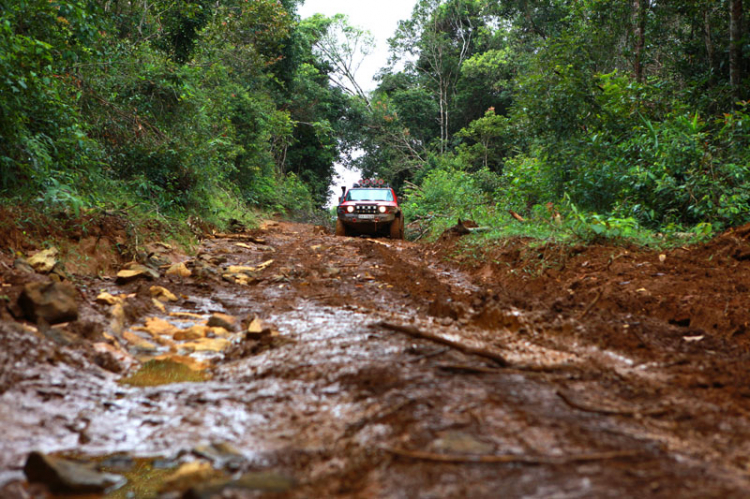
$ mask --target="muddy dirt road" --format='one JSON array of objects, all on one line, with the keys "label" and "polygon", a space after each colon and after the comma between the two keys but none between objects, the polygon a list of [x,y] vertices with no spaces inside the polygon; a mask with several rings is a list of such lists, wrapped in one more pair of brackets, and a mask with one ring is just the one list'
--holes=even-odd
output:
[{"label": "muddy dirt road", "polygon": [[[205,240],[194,257],[180,257],[164,246],[150,258],[163,267],[156,277],[136,266],[121,279],[76,277],[79,320],[50,326],[17,320],[4,310],[0,324],[0,497],[47,497],[44,483],[27,484],[23,468],[31,451],[127,479],[129,483],[109,493],[109,497],[473,497],[575,498],[580,497],[745,497],[750,495],[750,381],[745,333],[748,317],[745,261],[736,253],[748,243],[737,234],[726,253],[723,245],[654,255],[615,249],[581,249],[568,252],[559,269],[536,273],[514,267],[518,247],[497,254],[492,264],[464,268],[446,260],[456,242],[422,245],[402,241],[337,238],[311,226],[280,222],[250,234]],[[11,313],[24,283],[45,279],[6,263],[0,276]],[[55,481],[37,470],[40,483]],[[695,285],[706,292],[696,298]]]}]

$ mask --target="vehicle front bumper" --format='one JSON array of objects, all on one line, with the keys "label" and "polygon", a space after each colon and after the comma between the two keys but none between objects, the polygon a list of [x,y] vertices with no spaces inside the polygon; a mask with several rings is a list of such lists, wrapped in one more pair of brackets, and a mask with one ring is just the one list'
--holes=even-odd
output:
[{"label": "vehicle front bumper", "polygon": [[369,225],[376,226],[381,226],[385,224],[390,224],[396,217],[396,213],[374,214],[369,214],[365,215],[361,214],[352,214],[346,213],[342,215],[339,215],[339,219],[347,225],[358,227]]}]

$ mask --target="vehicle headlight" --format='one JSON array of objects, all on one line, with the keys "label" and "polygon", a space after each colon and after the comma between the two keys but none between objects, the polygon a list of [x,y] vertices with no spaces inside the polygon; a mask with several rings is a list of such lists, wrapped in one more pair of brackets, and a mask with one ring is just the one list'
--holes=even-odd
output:
[{"label": "vehicle headlight", "polygon": [[382,213],[386,213],[387,209],[385,206],[380,206],[379,208],[379,212]]},{"label": "vehicle headlight", "polygon": [[354,212],[354,206],[348,206],[346,209],[347,212],[350,213]]}]

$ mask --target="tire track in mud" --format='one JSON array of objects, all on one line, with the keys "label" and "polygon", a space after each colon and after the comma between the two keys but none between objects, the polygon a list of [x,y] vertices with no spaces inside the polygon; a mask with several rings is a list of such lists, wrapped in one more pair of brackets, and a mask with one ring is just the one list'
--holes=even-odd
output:
[{"label": "tire track in mud", "polygon": [[[295,478],[297,485],[283,494],[289,497],[618,497],[741,497],[750,490],[743,454],[748,418],[742,411],[714,418],[721,408],[681,390],[669,393],[670,368],[592,343],[588,324],[558,317],[546,310],[521,313],[505,302],[497,292],[482,288],[414,243],[331,237],[308,226],[283,223],[261,234],[273,251],[274,264],[261,272],[256,286],[238,286],[215,277],[161,283],[183,296],[178,309],[261,317],[279,331],[273,342],[241,344],[216,360],[210,381],[140,388],[117,385],[117,377],[89,365],[74,371],[61,362],[28,377],[0,395],[0,420],[15,438],[0,448],[16,458],[3,461],[13,474],[23,454],[40,445],[46,451],[75,449],[84,456],[126,452],[133,455],[183,457],[194,447],[212,442],[232,442],[243,458],[239,471],[275,471]],[[503,369],[482,358],[376,326],[383,321],[405,324],[460,341],[495,348],[511,359],[511,368]],[[270,255],[237,248],[232,240],[210,240],[203,251],[223,259],[226,265],[261,261]],[[494,463],[471,462],[473,456],[517,456],[522,462]],[[451,457],[456,462],[432,462],[428,456]],[[602,458],[575,461],[578,455]],[[65,404],[54,400],[53,386]],[[258,497],[251,490],[240,497]]]}]

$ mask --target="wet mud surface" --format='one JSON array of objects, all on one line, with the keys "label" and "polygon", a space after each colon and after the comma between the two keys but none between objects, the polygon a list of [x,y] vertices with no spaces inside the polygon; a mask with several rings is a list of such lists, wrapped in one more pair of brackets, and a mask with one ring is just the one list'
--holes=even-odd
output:
[{"label": "wet mud surface", "polygon": [[[23,467],[31,451],[83,461],[130,480],[108,497],[557,497],[748,497],[750,490],[750,377],[747,373],[750,269],[745,257],[750,247],[741,229],[705,245],[662,253],[598,247],[584,249],[532,248],[519,241],[495,252],[487,264],[472,264],[455,239],[431,245],[381,239],[337,238],[311,226],[278,222],[251,234],[206,239],[196,255],[180,257],[166,248],[159,278],[74,277],[80,310],[78,321],[50,326],[16,319],[11,314],[23,284],[41,276],[21,272],[6,260],[0,267],[5,304],[0,323],[0,497],[49,497],[43,485],[26,483]],[[531,266],[525,251],[540,252],[542,266]],[[183,262],[190,275],[167,271],[174,262]]]}]

